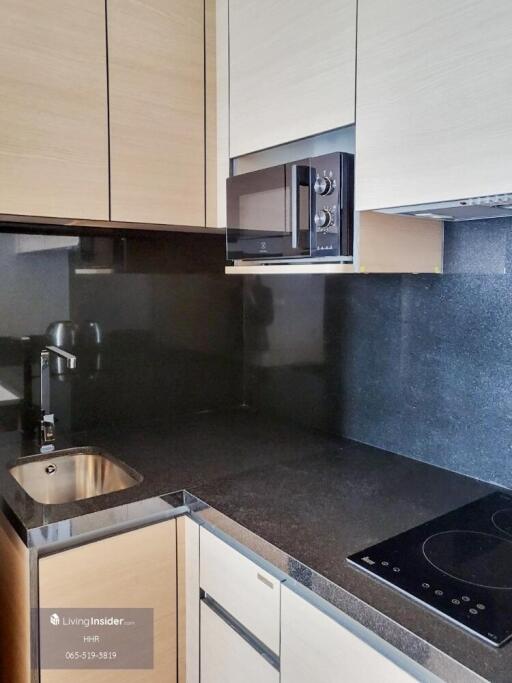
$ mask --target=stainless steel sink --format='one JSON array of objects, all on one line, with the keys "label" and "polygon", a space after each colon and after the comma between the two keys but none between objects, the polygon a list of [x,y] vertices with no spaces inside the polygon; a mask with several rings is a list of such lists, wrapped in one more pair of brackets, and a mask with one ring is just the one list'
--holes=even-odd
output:
[{"label": "stainless steel sink", "polygon": [[52,504],[67,503],[127,489],[140,483],[143,478],[137,472],[120,461],[94,448],[86,447],[56,451],[49,455],[41,456],[31,456],[24,461],[10,468],[10,473],[31,498],[43,504]]}]

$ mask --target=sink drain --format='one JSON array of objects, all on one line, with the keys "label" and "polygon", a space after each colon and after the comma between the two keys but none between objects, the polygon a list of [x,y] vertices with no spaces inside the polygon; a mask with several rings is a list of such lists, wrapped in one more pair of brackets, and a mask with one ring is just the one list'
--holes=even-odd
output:
[{"label": "sink drain", "polygon": [[50,464],[45,468],[45,472],[49,475],[53,474],[55,473],[57,469],[56,465],[52,464]]}]

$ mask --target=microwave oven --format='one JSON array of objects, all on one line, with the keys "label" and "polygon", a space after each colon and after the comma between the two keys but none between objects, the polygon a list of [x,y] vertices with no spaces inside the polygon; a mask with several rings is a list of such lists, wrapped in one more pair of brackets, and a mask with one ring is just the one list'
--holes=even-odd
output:
[{"label": "microwave oven", "polygon": [[298,259],[326,259],[351,262],[353,254],[353,220],[354,156],[348,153],[333,153],[233,176],[227,179],[227,258],[232,261],[255,260],[263,262],[280,260],[287,261]]}]

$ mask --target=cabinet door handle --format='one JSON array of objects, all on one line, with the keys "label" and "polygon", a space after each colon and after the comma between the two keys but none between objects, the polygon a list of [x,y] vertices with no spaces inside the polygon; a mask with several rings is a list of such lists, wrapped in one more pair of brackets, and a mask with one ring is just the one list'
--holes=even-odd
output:
[{"label": "cabinet door handle", "polygon": [[291,167],[291,226],[292,248],[295,249],[299,247],[300,235],[300,216],[301,212],[300,199],[300,187],[310,187],[310,170],[308,166],[293,164]]},{"label": "cabinet door handle", "polygon": [[271,589],[275,588],[274,587],[274,584],[268,579],[264,576],[258,572],[257,575],[257,579],[263,583],[265,585]]}]

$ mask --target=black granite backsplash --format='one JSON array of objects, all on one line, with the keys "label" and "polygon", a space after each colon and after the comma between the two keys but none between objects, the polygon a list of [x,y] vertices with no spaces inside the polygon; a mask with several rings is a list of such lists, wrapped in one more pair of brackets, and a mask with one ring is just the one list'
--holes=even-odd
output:
[{"label": "black granite backsplash", "polygon": [[[53,363],[52,406],[59,420],[57,430],[76,431],[97,426],[148,425],[176,414],[236,406],[244,402],[264,412],[506,486],[512,485],[512,374],[512,218],[446,225],[444,275],[226,277],[223,272],[224,242],[222,235],[171,233],[77,233],[65,244],[60,236],[0,232],[0,432],[33,429],[37,417],[40,350],[49,340],[45,333],[52,321],[71,320],[77,327],[77,372],[63,372]],[[90,322],[102,333],[99,345],[92,341]]]},{"label": "black granite backsplash", "polygon": [[39,403],[39,352],[50,339],[45,332],[53,321],[73,321],[75,345],[64,345],[78,356],[77,371],[67,371],[52,360],[51,401],[58,421],[57,431],[79,430],[96,426],[147,425],[175,414],[239,405],[242,401],[242,281],[237,278],[226,278],[223,272],[224,236],[177,233],[137,233],[68,235],[63,242],[61,235],[0,233],[0,431],[33,430]]},{"label": "black granite backsplash", "polygon": [[254,406],[295,421],[495,483],[512,487],[512,218],[445,225],[445,275],[321,276],[317,275],[245,277],[245,315],[246,400]]}]

